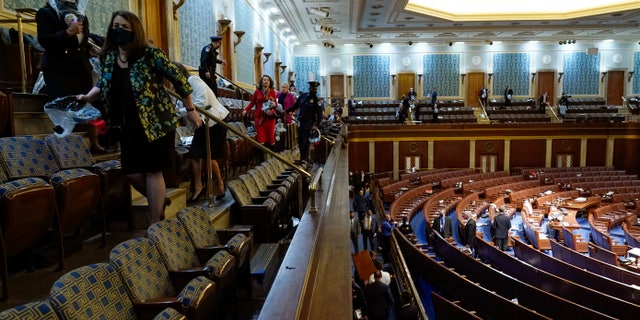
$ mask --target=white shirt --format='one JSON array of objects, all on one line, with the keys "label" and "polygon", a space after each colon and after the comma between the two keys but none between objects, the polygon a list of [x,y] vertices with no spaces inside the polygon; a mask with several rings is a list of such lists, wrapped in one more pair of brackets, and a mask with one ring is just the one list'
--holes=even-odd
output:
[{"label": "white shirt", "polygon": [[[381,271],[382,276],[380,281],[383,283],[387,284],[385,285],[390,285],[391,280],[390,273],[385,271]],[[372,273],[369,278],[369,282],[367,283],[372,283],[375,281],[374,274]]]},{"label": "white shirt", "polygon": [[[188,81],[193,88],[192,97],[194,106],[204,110],[211,115],[221,120],[227,117],[230,113],[219,101],[209,86],[198,76],[193,75],[188,78]],[[186,110],[182,105],[180,100],[179,102],[180,116],[183,117],[186,115]],[[209,121],[208,126],[211,127],[217,123],[214,121]],[[205,116],[201,115],[202,120],[206,122]]]}]

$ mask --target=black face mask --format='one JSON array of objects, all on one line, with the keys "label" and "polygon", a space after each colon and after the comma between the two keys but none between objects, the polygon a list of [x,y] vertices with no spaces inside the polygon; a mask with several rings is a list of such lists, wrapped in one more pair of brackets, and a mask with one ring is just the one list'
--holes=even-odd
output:
[{"label": "black face mask", "polygon": [[77,11],[77,3],[69,1],[63,1],[60,3],[58,3],[58,9],[61,11]]},{"label": "black face mask", "polygon": [[117,27],[112,29],[114,34],[115,42],[118,45],[124,45],[128,44],[133,41],[134,36],[133,32],[119,27]]}]

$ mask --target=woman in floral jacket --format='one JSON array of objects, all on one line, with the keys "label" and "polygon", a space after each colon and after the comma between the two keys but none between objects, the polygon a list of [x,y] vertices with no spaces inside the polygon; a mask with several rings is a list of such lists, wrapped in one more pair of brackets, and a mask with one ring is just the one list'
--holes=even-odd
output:
[{"label": "woman in floral jacket", "polygon": [[91,101],[101,98],[105,100],[107,108],[107,115],[112,133],[120,135],[122,168],[135,189],[148,198],[151,223],[161,220],[164,214],[166,187],[162,171],[173,166],[175,131],[178,119],[172,102],[164,86],[163,78],[171,82],[188,112],[186,118],[198,127],[203,123],[194,108],[191,95],[192,89],[185,77],[160,49],[150,47],[141,22],[135,14],[127,11],[115,11],[113,15],[107,31],[103,52],[102,76],[97,85],[79,99]]}]

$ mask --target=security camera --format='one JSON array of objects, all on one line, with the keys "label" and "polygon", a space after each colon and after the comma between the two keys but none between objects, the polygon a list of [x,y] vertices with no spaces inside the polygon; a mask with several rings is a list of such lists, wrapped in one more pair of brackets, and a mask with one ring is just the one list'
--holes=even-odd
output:
[{"label": "security camera", "polygon": [[373,48],[373,44],[370,43],[369,46],[369,48]]},{"label": "security camera", "polygon": [[493,41],[491,41],[490,40],[489,45],[493,45]]},{"label": "security camera", "polygon": [[449,46],[452,46],[453,44],[453,42],[449,42]]},{"label": "security camera", "polygon": [[408,44],[409,46],[413,45],[413,41],[409,41]]}]

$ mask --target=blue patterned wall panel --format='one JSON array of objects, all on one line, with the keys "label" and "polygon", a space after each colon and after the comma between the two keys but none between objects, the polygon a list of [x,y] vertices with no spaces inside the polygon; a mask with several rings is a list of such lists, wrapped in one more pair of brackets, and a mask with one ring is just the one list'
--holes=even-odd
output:
[{"label": "blue patterned wall panel", "polygon": [[599,68],[600,64],[600,52],[596,55],[589,55],[585,52],[564,52],[564,69],[563,84],[562,91],[568,94],[592,94],[594,95],[599,93],[599,84],[600,72]]},{"label": "blue patterned wall panel", "polygon": [[436,88],[436,90],[440,96],[460,96],[460,54],[429,54],[427,55],[423,55],[423,81],[422,88],[424,93],[426,94],[431,91],[432,88]]},{"label": "blue patterned wall panel", "polygon": [[[182,7],[178,10],[180,49],[180,61],[184,64],[197,68],[200,64],[200,54],[203,47],[211,42],[209,37],[217,33],[215,19],[212,17],[216,17],[215,10],[212,2],[204,1],[186,1]],[[204,23],[192,23],[195,21],[201,21]],[[219,66],[218,72],[222,72]]]},{"label": "blue patterned wall panel", "polygon": [[634,55],[634,59],[633,63],[634,67],[632,70],[634,71],[632,87],[632,93],[635,94],[640,94],[640,75],[638,74],[640,71],[640,52],[635,52]]},{"label": "blue patterned wall panel", "polygon": [[[90,23],[90,32],[95,34],[102,35],[106,35],[106,29],[111,19],[112,12],[119,10],[129,10],[129,0],[98,1],[94,0],[88,2],[85,13]],[[43,7],[46,1],[42,0],[3,0],[3,9],[13,11],[17,8],[32,8],[37,9]]]},{"label": "blue patterned wall panel", "polygon": [[513,89],[514,95],[522,95],[526,96],[530,95],[530,62],[531,58],[529,53],[495,53],[493,56],[493,92],[497,95],[503,94],[506,86],[508,86]]},{"label": "blue patterned wall panel", "polygon": [[354,89],[354,94],[358,97],[366,97],[389,98],[390,94],[390,67],[391,59],[389,55],[368,55],[364,56],[353,56],[353,77],[354,81],[353,85]]},{"label": "blue patterned wall panel", "polygon": [[253,10],[245,0],[235,0],[235,16],[234,20],[235,26],[235,30],[240,30],[246,32],[241,43],[236,47],[237,55],[237,77],[238,81],[248,84],[255,84],[254,65],[254,51],[253,44],[254,32],[253,34],[254,27]]},{"label": "blue patterned wall panel", "polygon": [[[263,64],[263,73],[275,78],[274,72],[276,56],[275,57],[274,35],[271,28],[267,28],[265,33],[264,46],[263,53],[271,53],[269,60]],[[263,63],[265,58],[263,55]]]},{"label": "blue patterned wall panel", "polygon": [[296,75],[295,85],[299,93],[304,92],[308,92],[309,88],[308,82],[310,81],[311,77],[313,77],[313,80],[320,82],[320,77],[319,73],[320,67],[320,56],[307,56],[305,57],[295,57],[294,62],[295,66],[294,71]]},{"label": "blue patterned wall panel", "polygon": [[287,66],[287,68],[284,72],[279,75],[281,83],[285,83],[288,79],[288,73],[292,65],[292,61],[290,61],[288,48],[286,46],[284,41],[280,41],[279,46],[280,60],[282,63],[282,65]]}]

